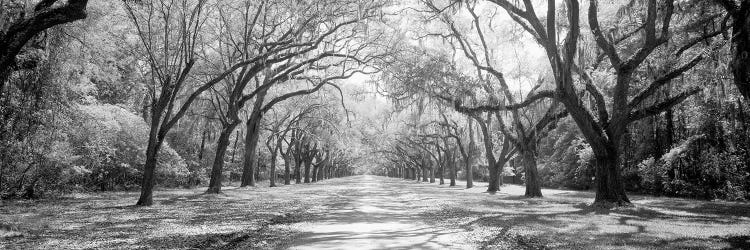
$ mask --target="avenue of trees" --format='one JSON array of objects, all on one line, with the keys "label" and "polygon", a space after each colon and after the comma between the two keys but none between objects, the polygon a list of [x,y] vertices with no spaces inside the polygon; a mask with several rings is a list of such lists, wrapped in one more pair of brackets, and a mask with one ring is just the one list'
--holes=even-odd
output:
[{"label": "avenue of trees", "polygon": [[228,184],[244,187],[290,185],[366,173],[454,186],[464,179],[466,189],[487,181],[487,192],[499,192],[506,183],[525,185],[527,197],[543,197],[542,187],[596,190],[595,206],[629,206],[628,192],[708,199],[747,200],[750,196],[750,105],[750,33],[750,2],[730,0],[585,0],[452,0],[372,1],[350,0],[291,1],[283,0],[128,0],[116,1],[0,0],[0,199],[27,198],[82,191],[140,190],[138,205],[152,205],[155,187],[205,187],[208,194],[218,193]]},{"label": "avenue of trees", "polygon": [[[746,199],[749,191],[748,174],[747,95],[743,93],[747,81],[743,45],[747,17],[739,14],[746,2],[720,1],[592,1],[457,1],[421,0],[413,10],[416,19],[429,25],[415,33],[420,42],[401,57],[398,65],[387,70],[378,89],[398,104],[404,104],[402,112],[409,113],[410,121],[402,133],[395,134],[390,146],[380,151],[388,160],[382,174],[410,179],[450,176],[453,181],[456,169],[465,168],[463,175],[469,188],[473,180],[472,168],[487,169],[488,192],[496,192],[506,173],[522,180],[528,197],[542,197],[540,186],[596,189],[595,205],[608,207],[630,204],[625,191],[701,198]],[[536,59],[528,50],[530,42],[543,54]],[[484,159],[477,153],[476,140],[484,145]],[[519,50],[526,50],[528,56],[539,61],[525,62]],[[471,159],[457,161],[457,154]]]},{"label": "avenue of trees", "polygon": [[[290,184],[290,180],[309,182],[355,174],[359,153],[342,136],[351,129],[341,84],[351,76],[372,74],[389,56],[389,42],[381,29],[371,28],[384,20],[383,9],[386,3],[379,1],[261,1],[153,0],[149,1],[112,1],[92,3],[85,1],[40,1],[31,9],[29,1],[2,1],[3,74],[2,103],[2,169],[0,178],[3,198],[23,197],[32,198],[42,194],[80,190],[125,190],[140,188],[139,205],[152,205],[155,186],[209,186],[207,193],[219,193],[226,183],[237,180],[241,186],[256,186],[256,179],[271,180],[269,185]],[[284,165],[280,174],[275,167]],[[12,47],[25,42],[23,48]]]}]

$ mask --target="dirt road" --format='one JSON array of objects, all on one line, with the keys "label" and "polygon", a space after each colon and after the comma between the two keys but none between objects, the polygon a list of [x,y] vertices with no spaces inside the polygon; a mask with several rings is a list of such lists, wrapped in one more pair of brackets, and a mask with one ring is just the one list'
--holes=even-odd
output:
[{"label": "dirt road", "polygon": [[352,187],[351,191],[343,196],[334,203],[326,204],[327,209],[321,209],[314,222],[300,223],[297,229],[303,233],[291,243],[291,249],[452,249],[468,247],[462,240],[462,229],[448,229],[431,226],[426,223],[427,218],[422,212],[429,209],[431,205],[423,201],[430,198],[414,189],[414,184],[394,179],[388,180],[379,177],[367,176],[360,176],[349,179],[343,184]]}]

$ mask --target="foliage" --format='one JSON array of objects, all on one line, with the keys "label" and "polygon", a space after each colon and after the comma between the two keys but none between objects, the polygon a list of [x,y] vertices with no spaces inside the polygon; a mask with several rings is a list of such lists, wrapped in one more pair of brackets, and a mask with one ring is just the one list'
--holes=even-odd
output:
[{"label": "foliage", "polygon": [[583,190],[588,189],[592,187],[593,167],[591,161],[594,157],[590,146],[582,138],[573,138],[567,137],[560,137],[555,144],[556,151],[554,155],[547,159],[546,164],[540,168],[540,174],[543,186],[557,188],[565,188]]},{"label": "foliage", "polygon": [[[60,117],[54,126],[44,127],[23,141],[4,142],[4,156],[2,182],[3,197],[8,198],[17,196],[34,197],[49,191],[82,190],[98,190],[102,191],[132,189],[138,185],[137,181],[142,172],[145,153],[147,130],[145,123],[141,118],[118,106],[106,105],[82,105],[74,107],[66,116]],[[189,172],[186,164],[174,150],[166,146],[159,158],[158,182],[165,186],[179,186],[185,184]]]},{"label": "foliage", "polygon": [[[80,128],[75,130],[72,140],[77,155],[82,156],[73,163],[83,170],[80,176],[84,182],[75,183],[88,188],[97,187],[102,190],[110,190],[131,189],[139,185],[138,178],[142,173],[145,160],[145,152],[148,129],[143,119],[115,105],[103,104],[105,105],[96,105],[80,106],[79,108],[84,118]],[[185,186],[189,172],[185,161],[169,145],[165,145],[159,155],[157,173],[157,179],[163,186]]]}]

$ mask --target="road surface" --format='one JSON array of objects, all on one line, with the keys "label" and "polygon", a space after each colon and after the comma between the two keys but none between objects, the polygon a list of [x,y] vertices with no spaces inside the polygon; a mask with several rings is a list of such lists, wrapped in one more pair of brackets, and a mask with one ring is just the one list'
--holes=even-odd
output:
[{"label": "road surface", "polygon": [[[301,236],[291,242],[290,249],[447,249],[466,248],[462,238],[463,229],[447,229],[429,225],[426,220],[430,219],[423,212],[438,204],[427,201],[432,199],[427,192],[420,192],[421,185],[415,185],[413,181],[407,181],[370,176],[359,176],[348,179],[344,185],[352,188],[330,203],[319,209],[314,221],[299,224],[297,230],[301,231]],[[436,192],[435,184],[429,186]]]}]

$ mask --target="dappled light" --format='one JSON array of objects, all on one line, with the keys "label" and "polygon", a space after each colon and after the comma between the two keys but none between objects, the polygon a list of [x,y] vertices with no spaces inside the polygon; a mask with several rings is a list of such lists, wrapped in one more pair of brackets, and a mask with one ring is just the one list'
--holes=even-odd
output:
[{"label": "dappled light", "polygon": [[595,194],[582,191],[543,189],[546,198],[523,198],[523,186],[506,185],[496,195],[488,197],[482,190],[488,183],[478,182],[476,189],[450,188],[436,188],[430,184],[372,176],[359,176],[325,181],[306,186],[294,185],[276,188],[258,187],[251,192],[233,187],[226,188],[224,194],[213,196],[200,195],[203,190],[179,190],[160,192],[153,206],[146,208],[132,206],[127,201],[135,197],[137,193],[117,193],[73,196],[63,201],[41,201],[3,206],[1,220],[19,222],[24,236],[10,238],[10,247],[23,246],[38,248],[117,248],[130,247],[169,248],[258,248],[327,249],[399,249],[534,248],[548,247],[573,249],[628,246],[636,248],[655,247],[673,249],[696,248],[731,248],[748,245],[750,239],[746,235],[750,222],[750,203],[699,201],[675,198],[658,198],[634,195],[632,199],[634,206],[612,210],[592,208],[587,204]]}]

